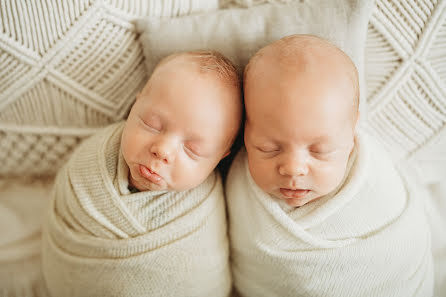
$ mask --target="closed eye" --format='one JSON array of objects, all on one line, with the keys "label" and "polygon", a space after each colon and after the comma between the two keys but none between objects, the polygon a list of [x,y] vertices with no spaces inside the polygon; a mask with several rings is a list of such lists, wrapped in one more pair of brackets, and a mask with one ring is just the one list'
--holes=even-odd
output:
[{"label": "closed eye", "polygon": [[309,152],[314,154],[323,155],[332,153],[336,151],[337,151],[337,147],[333,145],[324,144],[321,144],[317,145],[312,145],[308,147]]},{"label": "closed eye", "polygon": [[150,124],[146,122],[142,119],[140,119],[143,126],[148,130],[152,132],[157,133],[161,132],[161,128]]},{"label": "closed eye", "polygon": [[195,160],[201,157],[198,153],[198,152],[195,151],[189,147],[185,145],[183,147],[185,152],[189,155],[188,156]]},{"label": "closed eye", "polygon": [[332,150],[324,150],[326,151],[322,150],[310,150],[311,153],[318,154],[329,154],[335,151]]},{"label": "closed eye", "polygon": [[272,153],[279,152],[280,149],[278,148],[272,148],[260,147],[256,147],[257,150],[263,153]]},{"label": "closed eye", "polygon": [[330,159],[336,156],[336,154],[337,150],[310,150],[310,152],[315,158],[322,159]]}]

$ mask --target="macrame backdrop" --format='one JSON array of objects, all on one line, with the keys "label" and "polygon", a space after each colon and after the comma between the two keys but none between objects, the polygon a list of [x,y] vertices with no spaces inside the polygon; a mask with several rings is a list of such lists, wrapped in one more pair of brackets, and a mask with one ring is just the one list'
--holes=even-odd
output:
[{"label": "macrame backdrop", "polygon": [[[0,134],[0,176],[53,175],[77,144],[97,128],[124,118],[136,94],[147,78],[143,62],[144,58],[132,22],[135,17],[146,15],[159,16],[176,16],[218,8],[218,0],[161,1],[85,0],[43,1],[5,0],[0,2]],[[413,160],[428,168],[437,166],[440,158],[446,168],[446,65],[445,61],[446,23],[445,1],[430,0],[414,1],[377,0],[369,23],[365,66],[368,91],[367,102],[368,129],[384,143],[396,161]],[[223,2],[225,6],[250,6],[272,1],[238,0],[233,3]]]},{"label": "macrame backdrop", "polygon": [[[53,175],[78,143],[100,127],[124,118],[136,94],[147,78],[143,61],[143,55],[131,20],[144,15],[159,16],[176,16],[218,8],[218,0],[163,1],[121,0],[43,0],[39,1],[3,0],[0,4],[0,163],[0,176]],[[439,167],[438,160],[443,160],[442,166],[446,168],[446,87],[446,65],[445,61],[446,23],[445,1],[435,0],[407,1],[377,0],[369,23],[365,64],[368,93],[368,129],[384,143],[396,161],[411,160],[433,173],[423,177],[428,180],[434,179]],[[232,3],[222,0],[222,6],[250,6],[268,2],[286,2],[290,1],[236,0]]]}]

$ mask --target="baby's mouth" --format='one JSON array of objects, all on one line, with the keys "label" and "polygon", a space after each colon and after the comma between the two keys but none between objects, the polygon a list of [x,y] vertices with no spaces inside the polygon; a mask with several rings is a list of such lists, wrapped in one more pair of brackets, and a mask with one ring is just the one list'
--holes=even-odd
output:
[{"label": "baby's mouth", "polygon": [[280,190],[281,194],[287,198],[301,198],[307,195],[310,191],[311,190],[305,189],[296,189],[280,188]]},{"label": "baby's mouth", "polygon": [[143,165],[139,165],[139,169],[140,175],[150,182],[160,185],[163,179],[163,178],[155,172],[151,170],[147,167]]}]

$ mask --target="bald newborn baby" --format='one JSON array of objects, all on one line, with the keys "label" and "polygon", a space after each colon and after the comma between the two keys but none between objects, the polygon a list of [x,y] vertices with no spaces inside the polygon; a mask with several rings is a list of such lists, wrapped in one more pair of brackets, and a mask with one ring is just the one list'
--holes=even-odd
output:
[{"label": "bald newborn baby", "polygon": [[219,53],[211,51],[195,51],[171,55],[162,60],[137,98],[126,121],[109,126],[81,144],[57,177],[43,233],[42,264],[45,282],[51,296],[142,296],[164,296],[227,297],[231,288],[225,205],[221,179],[214,167],[228,154],[241,122],[242,108],[240,82],[235,68],[229,60]]},{"label": "bald newborn baby", "polygon": [[243,297],[302,296],[431,296],[433,284],[432,260],[429,231],[424,215],[420,197],[414,189],[409,189],[406,181],[394,167],[384,151],[370,136],[357,132],[359,91],[358,74],[355,65],[345,53],[330,43],[315,36],[293,34],[263,48],[253,56],[245,70],[244,90],[246,110],[245,132],[244,136],[246,149],[239,152],[231,167],[226,185],[234,282],[236,290]]}]

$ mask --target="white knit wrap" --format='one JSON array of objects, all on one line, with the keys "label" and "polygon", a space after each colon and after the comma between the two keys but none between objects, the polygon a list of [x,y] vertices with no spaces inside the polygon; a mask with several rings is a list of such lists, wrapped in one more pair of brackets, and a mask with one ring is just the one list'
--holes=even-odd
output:
[{"label": "white knit wrap", "polygon": [[43,274],[51,296],[228,296],[231,285],[228,260],[228,245],[223,190],[219,174],[213,173],[198,187],[184,192],[150,191],[131,193],[127,188],[128,169],[120,152],[120,140],[123,122],[109,127],[83,143],[58,175],[53,192],[53,198],[44,228],[42,256]]},{"label": "white knit wrap", "polygon": [[425,297],[432,296],[433,282],[432,256],[429,230],[423,210],[423,205],[415,190],[408,191],[406,183],[377,144],[365,136],[357,137],[356,158],[342,186],[335,195],[328,195],[299,208],[284,207],[274,198],[264,192],[256,185],[249,172],[246,151],[241,151],[232,165],[227,182],[227,191],[233,276],[236,288],[243,297],[328,296],[356,297],[363,296],[396,296],[405,297],[414,296]]}]

